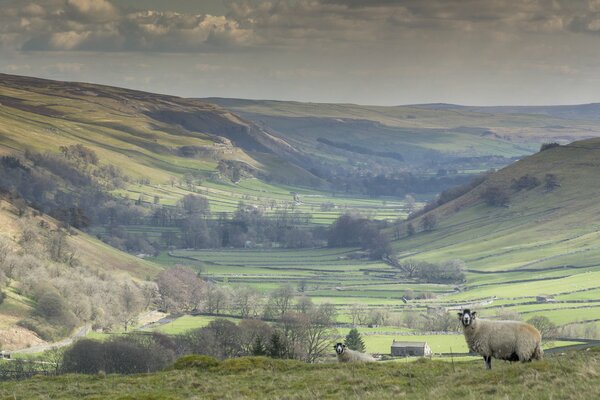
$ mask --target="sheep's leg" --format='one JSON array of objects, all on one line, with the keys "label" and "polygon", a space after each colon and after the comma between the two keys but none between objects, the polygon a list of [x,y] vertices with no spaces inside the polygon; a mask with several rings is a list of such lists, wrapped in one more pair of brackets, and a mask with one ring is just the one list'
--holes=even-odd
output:
[{"label": "sheep's leg", "polygon": [[487,369],[491,369],[491,361],[492,357],[490,356],[484,356],[483,359],[484,357],[485,368]]}]

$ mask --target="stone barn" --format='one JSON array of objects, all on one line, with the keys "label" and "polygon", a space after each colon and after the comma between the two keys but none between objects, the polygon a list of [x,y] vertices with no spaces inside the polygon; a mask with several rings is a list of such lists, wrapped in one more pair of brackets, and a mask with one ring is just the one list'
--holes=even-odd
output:
[{"label": "stone barn", "polygon": [[411,356],[428,356],[432,355],[432,351],[427,342],[421,342],[399,341],[394,340],[391,346],[391,355],[404,357]]}]

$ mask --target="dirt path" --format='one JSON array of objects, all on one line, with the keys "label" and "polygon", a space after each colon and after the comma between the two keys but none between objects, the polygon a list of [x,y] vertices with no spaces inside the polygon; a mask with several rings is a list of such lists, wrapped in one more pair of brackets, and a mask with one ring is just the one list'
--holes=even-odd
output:
[{"label": "dirt path", "polygon": [[57,342],[34,346],[23,349],[16,350],[9,353],[13,354],[30,354],[43,352],[54,348],[58,348],[68,346],[73,343],[77,339],[86,336],[91,330],[91,324],[87,324],[77,330],[73,335],[69,337]]}]

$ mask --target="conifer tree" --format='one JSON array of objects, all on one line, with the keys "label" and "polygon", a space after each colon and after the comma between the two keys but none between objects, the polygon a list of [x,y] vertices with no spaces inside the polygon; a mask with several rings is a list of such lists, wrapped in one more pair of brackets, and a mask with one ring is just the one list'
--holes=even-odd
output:
[{"label": "conifer tree", "polygon": [[362,338],[360,334],[356,328],[352,328],[349,332],[345,339],[345,344],[349,349],[354,350],[361,352],[365,352],[365,345]]}]

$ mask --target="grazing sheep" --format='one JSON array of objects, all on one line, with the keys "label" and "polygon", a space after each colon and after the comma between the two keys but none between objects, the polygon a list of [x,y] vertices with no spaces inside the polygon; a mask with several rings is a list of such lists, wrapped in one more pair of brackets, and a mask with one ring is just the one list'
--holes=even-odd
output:
[{"label": "grazing sheep", "polygon": [[536,328],[529,324],[518,321],[495,321],[476,318],[476,313],[466,309],[458,314],[463,327],[464,335],[470,351],[475,352],[483,356],[486,369],[491,369],[491,357],[503,360],[523,362],[542,359],[543,353],[541,346],[541,334]]},{"label": "grazing sheep", "polygon": [[340,363],[353,362],[373,362],[377,360],[369,355],[354,350],[348,349],[346,345],[342,343],[338,343],[333,347],[335,348],[338,360]]}]

